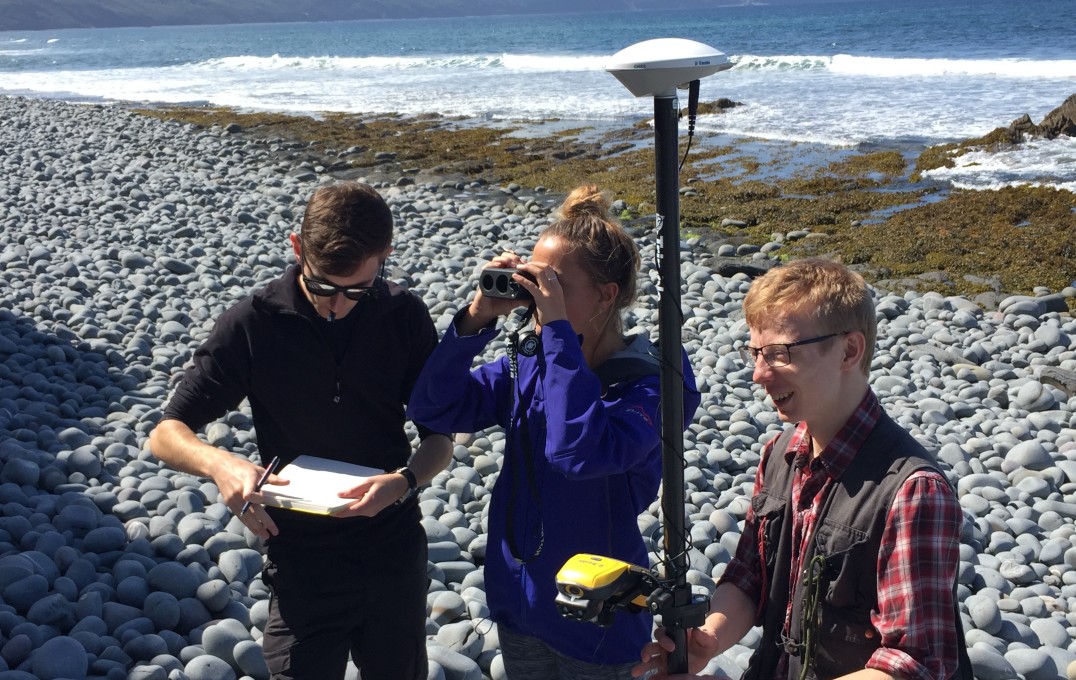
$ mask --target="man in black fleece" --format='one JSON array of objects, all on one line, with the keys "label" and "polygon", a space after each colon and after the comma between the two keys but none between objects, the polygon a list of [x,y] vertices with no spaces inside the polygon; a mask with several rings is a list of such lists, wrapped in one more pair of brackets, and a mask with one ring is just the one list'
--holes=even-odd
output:
[{"label": "man in black fleece", "polygon": [[[300,234],[289,238],[298,264],[221,315],[180,382],[150,440],[153,454],[174,468],[213,479],[225,503],[254,534],[267,541],[268,560],[262,575],[273,595],[263,641],[264,654],[274,680],[343,678],[349,653],[365,680],[426,678],[425,619],[427,551],[415,490],[447,466],[453,448],[447,436],[418,428],[421,442],[413,454],[405,429],[405,405],[421,368],[438,339],[424,302],[403,288],[384,279],[384,262],[391,251],[392,213],[375,189],[352,181],[320,187],[308,202]],[[255,486],[273,457],[283,465],[304,453],[387,470],[340,495],[355,501],[331,517],[264,506]],[[259,445],[260,464],[206,444],[194,432],[234,409],[248,398]],[[271,483],[284,482],[287,471],[268,477]]]}]

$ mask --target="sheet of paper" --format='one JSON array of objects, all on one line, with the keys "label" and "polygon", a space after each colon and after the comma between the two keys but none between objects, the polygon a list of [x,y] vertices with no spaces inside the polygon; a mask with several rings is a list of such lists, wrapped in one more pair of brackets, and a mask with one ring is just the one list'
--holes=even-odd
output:
[{"label": "sheet of paper", "polygon": [[307,455],[303,454],[277,472],[277,476],[291,481],[288,485],[265,485],[262,490],[268,505],[318,514],[329,514],[350,504],[355,499],[341,499],[337,494],[355,486],[369,477],[384,474],[385,470]]}]

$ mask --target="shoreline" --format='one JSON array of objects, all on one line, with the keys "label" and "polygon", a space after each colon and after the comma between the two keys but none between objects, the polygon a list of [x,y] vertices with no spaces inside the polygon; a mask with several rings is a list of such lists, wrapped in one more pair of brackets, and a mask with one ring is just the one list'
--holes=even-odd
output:
[{"label": "shoreline", "polygon": [[[982,138],[929,146],[917,141],[865,142],[847,147],[815,142],[786,141],[697,132],[680,177],[681,232],[704,243],[708,263],[722,261],[732,250],[780,250],[779,259],[818,255],[842,259],[880,290],[963,296],[990,311],[1007,295],[1063,294],[1070,312],[1076,312],[1076,249],[1066,244],[1076,230],[1076,193],[1046,186],[993,189],[958,189],[945,180],[924,179],[920,173],[945,161],[938,149],[997,148],[998,128]],[[458,116],[389,114],[301,113],[250,111],[199,103],[178,104],[2,95],[6,98],[120,109],[247,139],[293,144],[286,158],[325,168],[329,174],[340,179],[367,176],[388,181],[401,177],[430,182],[453,181],[534,188],[534,193],[562,196],[583,179],[596,182],[623,202],[622,221],[641,230],[654,222],[653,133],[646,116],[624,126],[614,121],[528,120],[488,120]],[[700,108],[713,112],[734,103],[718,99]],[[681,123],[679,155],[686,149],[687,135]],[[811,240],[786,238],[804,232],[811,233]]]},{"label": "shoreline", "polygon": [[[1065,245],[1076,228],[1076,193],[1042,187],[1018,187],[986,191],[952,188],[946,183],[916,176],[929,148],[907,143],[888,145],[874,143],[853,148],[696,134],[680,178],[682,232],[705,242],[713,256],[726,245],[763,247],[776,241],[787,258],[819,254],[842,258],[880,288],[967,296],[990,310],[1007,294],[1031,294],[1044,287],[1057,294],[1076,285],[1076,250]],[[490,125],[476,119],[328,114],[319,119],[299,115],[247,113],[216,107],[157,107],[150,109],[127,107],[163,119],[234,130],[231,134],[263,139],[282,138],[306,144],[305,157],[344,177],[365,173],[447,177],[541,189],[564,194],[583,179],[594,181],[625,202],[625,223],[643,226],[654,218],[653,135],[646,119],[627,127],[574,125],[571,121]],[[815,236],[791,245],[783,236],[805,230]],[[685,148],[687,134],[680,132],[680,154]],[[377,151],[396,156],[377,158]]]}]

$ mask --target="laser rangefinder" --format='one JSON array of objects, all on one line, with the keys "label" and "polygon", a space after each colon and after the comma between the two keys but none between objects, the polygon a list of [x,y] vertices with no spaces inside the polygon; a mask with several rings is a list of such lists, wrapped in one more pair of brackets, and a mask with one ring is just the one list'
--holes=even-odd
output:
[{"label": "laser rangefinder", "polygon": [[479,290],[488,297],[511,299],[532,299],[531,293],[513,279],[512,275],[517,273],[533,282],[536,278],[528,272],[512,268],[487,268],[482,271],[479,281]]}]

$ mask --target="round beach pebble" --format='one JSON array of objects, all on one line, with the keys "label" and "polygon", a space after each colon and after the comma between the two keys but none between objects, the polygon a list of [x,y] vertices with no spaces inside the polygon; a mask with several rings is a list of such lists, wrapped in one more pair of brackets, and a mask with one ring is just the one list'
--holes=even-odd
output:
[{"label": "round beach pebble", "polygon": [[88,669],[86,653],[81,644],[75,639],[65,636],[58,636],[47,641],[33,654],[32,667],[34,675],[41,680],[53,680],[85,677]]},{"label": "round beach pebble", "polygon": [[208,655],[201,655],[193,659],[185,665],[183,672],[192,680],[236,680],[237,676],[232,667],[224,660]]}]

